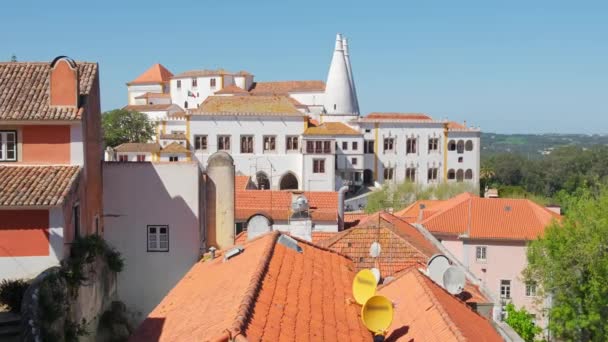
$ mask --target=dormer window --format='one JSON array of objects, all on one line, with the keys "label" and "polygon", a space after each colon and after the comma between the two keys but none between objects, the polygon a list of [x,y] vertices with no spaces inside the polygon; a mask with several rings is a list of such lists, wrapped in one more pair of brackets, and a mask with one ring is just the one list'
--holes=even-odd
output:
[{"label": "dormer window", "polygon": [[0,131],[0,161],[17,161],[17,140],[16,131]]}]

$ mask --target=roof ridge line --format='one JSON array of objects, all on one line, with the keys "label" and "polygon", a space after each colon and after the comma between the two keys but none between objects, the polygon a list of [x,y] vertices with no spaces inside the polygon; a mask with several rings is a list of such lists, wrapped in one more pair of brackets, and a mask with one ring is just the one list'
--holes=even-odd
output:
[{"label": "roof ridge line", "polygon": [[337,251],[335,251],[327,247],[321,246],[308,241],[302,239],[298,237],[292,236],[290,234],[282,233],[280,234],[285,234],[296,240],[312,247],[315,248],[328,252],[338,255],[347,259],[353,263],[353,259],[352,259],[347,255]]},{"label": "roof ridge line", "polygon": [[421,255],[424,257],[428,258],[428,256],[424,253],[416,246],[409,241],[408,239],[394,231],[394,227],[390,228],[387,229],[393,234],[402,239],[405,243],[409,245],[414,249]]}]

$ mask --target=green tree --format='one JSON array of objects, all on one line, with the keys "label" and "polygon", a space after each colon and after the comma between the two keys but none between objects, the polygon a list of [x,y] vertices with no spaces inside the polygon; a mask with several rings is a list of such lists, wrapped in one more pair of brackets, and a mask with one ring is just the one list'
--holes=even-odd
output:
[{"label": "green tree", "polygon": [[130,142],[133,143],[141,143],[149,141],[154,136],[155,127],[145,114],[138,112],[130,111],[122,109],[115,109],[102,114],[102,123],[104,134],[104,138],[105,146],[115,147],[121,144]]},{"label": "green tree", "polygon": [[526,278],[539,284],[539,295],[552,298],[552,305],[549,309],[549,328],[556,338],[571,341],[608,341],[608,210],[608,188],[602,187],[594,191],[582,188],[573,195],[560,194],[564,203],[565,215],[561,222],[553,224],[547,228],[543,237],[530,243],[528,250],[528,267],[525,273]]},{"label": "green tree", "polygon": [[542,329],[534,324],[534,320],[531,314],[526,311],[523,307],[519,310],[515,308],[514,304],[510,303],[506,305],[506,312],[507,314],[506,323],[514,329],[524,341],[529,342],[533,342],[538,334],[542,332]]}]

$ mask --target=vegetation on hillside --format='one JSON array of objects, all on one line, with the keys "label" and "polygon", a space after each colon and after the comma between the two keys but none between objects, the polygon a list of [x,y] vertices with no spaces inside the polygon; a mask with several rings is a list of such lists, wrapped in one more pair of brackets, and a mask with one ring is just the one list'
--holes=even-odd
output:
[{"label": "vegetation on hillside", "polygon": [[115,147],[124,143],[144,143],[150,141],[155,133],[155,126],[148,118],[146,114],[122,109],[116,109],[102,113],[102,124],[104,136],[104,142],[105,146]]}]

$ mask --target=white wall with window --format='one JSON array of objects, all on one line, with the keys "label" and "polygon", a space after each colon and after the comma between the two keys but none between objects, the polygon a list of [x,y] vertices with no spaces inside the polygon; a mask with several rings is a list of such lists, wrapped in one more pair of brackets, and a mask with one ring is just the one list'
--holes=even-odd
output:
[{"label": "white wall with window", "polygon": [[17,153],[17,130],[0,130],[0,162],[9,162],[18,160]]},{"label": "white wall with window", "polygon": [[475,131],[449,131],[448,136],[448,152],[447,159],[448,169],[453,171],[453,176],[448,172],[448,182],[470,182],[477,185],[479,181],[480,155],[480,133]]},{"label": "white wall with window", "polygon": [[307,191],[333,191],[336,189],[335,166],[335,140],[329,137],[311,136],[305,136],[303,140],[303,169],[302,190]]}]

